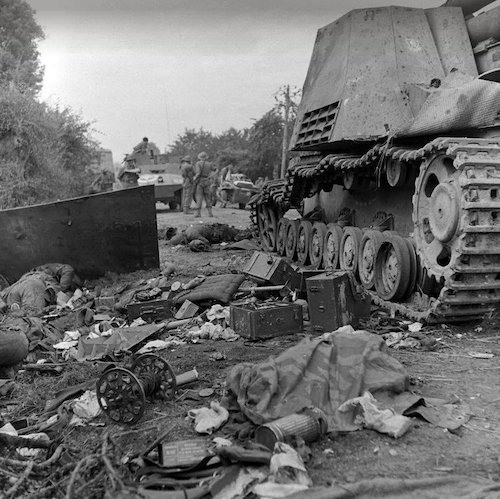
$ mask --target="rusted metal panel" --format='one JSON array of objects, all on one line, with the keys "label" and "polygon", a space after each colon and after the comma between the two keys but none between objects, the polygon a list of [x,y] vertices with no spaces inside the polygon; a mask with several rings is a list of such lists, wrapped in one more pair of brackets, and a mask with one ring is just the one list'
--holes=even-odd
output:
[{"label": "rusted metal panel", "polygon": [[60,262],[72,265],[82,278],[91,278],[103,275],[106,271],[125,272],[159,267],[159,261],[154,186],[141,187],[71,199],[53,203],[0,211],[0,272],[12,283],[24,273],[35,266],[51,262]]}]

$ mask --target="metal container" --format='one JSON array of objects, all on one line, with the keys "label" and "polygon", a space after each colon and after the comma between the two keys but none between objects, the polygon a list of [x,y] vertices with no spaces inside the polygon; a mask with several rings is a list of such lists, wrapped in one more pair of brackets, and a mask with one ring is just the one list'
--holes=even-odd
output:
[{"label": "metal container", "polygon": [[297,270],[284,259],[279,257],[273,256],[266,253],[255,251],[249,261],[243,272],[254,280],[261,283],[268,283],[274,285],[282,285],[286,284],[291,290],[300,289],[301,277]]},{"label": "metal container", "polygon": [[308,302],[311,325],[314,332],[321,333],[334,331],[340,327],[349,324],[356,328],[360,318],[369,316],[371,300],[369,295],[358,293],[352,280],[346,270],[330,273],[326,273],[306,279]]},{"label": "metal container", "polygon": [[320,409],[315,408],[308,409],[302,413],[295,413],[265,424],[260,426],[256,429],[255,438],[256,442],[265,446],[273,450],[276,442],[286,442],[296,437],[300,437],[306,442],[311,442],[316,440],[326,433],[327,427],[326,416]]},{"label": "metal container", "polygon": [[302,307],[293,303],[275,302],[255,306],[250,304],[237,306],[235,304],[230,306],[230,327],[241,336],[254,340],[279,336],[297,334],[303,331],[303,326]]}]

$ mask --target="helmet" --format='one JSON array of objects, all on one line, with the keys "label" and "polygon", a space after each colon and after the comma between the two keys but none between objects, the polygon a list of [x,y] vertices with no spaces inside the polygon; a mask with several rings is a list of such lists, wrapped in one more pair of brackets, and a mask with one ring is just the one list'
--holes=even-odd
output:
[{"label": "helmet", "polygon": [[200,160],[204,160],[208,159],[208,156],[206,152],[201,152],[200,154],[199,152],[198,159]]},{"label": "helmet", "polygon": [[181,160],[181,162],[186,162],[191,163],[191,158],[188,154],[187,156],[184,156]]}]

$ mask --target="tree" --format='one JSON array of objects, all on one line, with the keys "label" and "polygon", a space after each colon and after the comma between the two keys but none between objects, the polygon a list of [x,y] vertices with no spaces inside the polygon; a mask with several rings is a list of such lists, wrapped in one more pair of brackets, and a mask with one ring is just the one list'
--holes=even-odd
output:
[{"label": "tree", "polygon": [[282,146],[281,163],[280,176],[276,170],[273,173],[274,178],[280,177],[283,178],[286,172],[288,164],[288,152],[291,135],[290,132],[293,126],[296,116],[298,105],[295,100],[301,93],[301,89],[290,89],[290,85],[284,85],[278,92],[275,97],[278,109],[281,113],[283,121]]},{"label": "tree", "polygon": [[37,43],[45,37],[42,29],[35,20],[35,12],[28,3],[23,0],[0,0],[0,86],[13,85],[22,92],[31,91],[37,92],[41,87],[43,76],[43,69],[40,63]]},{"label": "tree", "polygon": [[277,108],[273,108],[256,121],[249,131],[250,153],[252,161],[249,170],[249,174],[254,178],[259,176],[266,177],[272,177],[276,167],[279,169],[281,154],[281,141],[283,130],[283,124],[282,119]]},{"label": "tree", "polygon": [[21,206],[67,198],[84,194],[86,187],[91,181],[88,166],[97,149],[97,144],[91,137],[91,125],[83,121],[66,109],[52,108],[34,99],[30,93],[22,93],[16,88],[0,88],[0,209]]},{"label": "tree", "polygon": [[216,137],[211,133],[201,128],[197,131],[194,129],[185,129],[184,133],[176,138],[173,144],[169,145],[169,151],[172,155],[180,157],[187,155],[191,156],[191,157],[194,162],[200,152],[205,151],[212,159],[217,152]]}]

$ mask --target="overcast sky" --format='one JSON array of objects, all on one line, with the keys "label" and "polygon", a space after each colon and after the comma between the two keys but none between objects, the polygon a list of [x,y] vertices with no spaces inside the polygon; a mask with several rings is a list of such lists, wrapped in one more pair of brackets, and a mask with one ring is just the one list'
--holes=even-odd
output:
[{"label": "overcast sky", "polygon": [[[115,161],[120,161],[143,136],[149,136],[162,150],[187,128],[202,128],[218,133],[231,127],[241,128],[249,126],[274,105],[274,94],[285,84],[301,87],[304,81],[317,30],[353,8],[369,7],[384,4],[383,0],[85,0],[80,3],[73,0],[27,0],[36,11],[36,18],[45,31],[46,39],[40,45],[41,59],[46,68],[42,98],[50,102],[69,106],[86,120],[95,122],[96,136],[103,146],[112,150]],[[436,6],[443,2],[436,0],[398,0],[395,4],[410,6]]]}]

